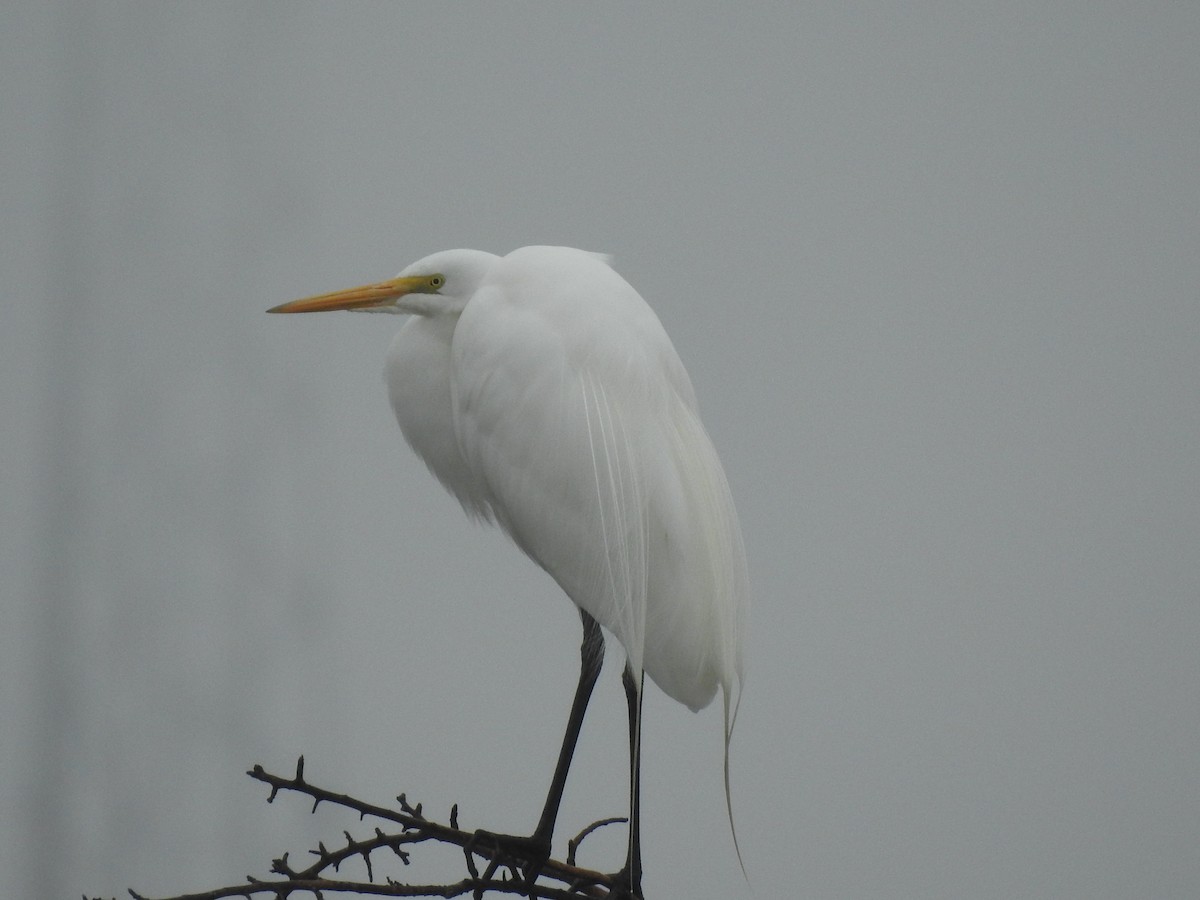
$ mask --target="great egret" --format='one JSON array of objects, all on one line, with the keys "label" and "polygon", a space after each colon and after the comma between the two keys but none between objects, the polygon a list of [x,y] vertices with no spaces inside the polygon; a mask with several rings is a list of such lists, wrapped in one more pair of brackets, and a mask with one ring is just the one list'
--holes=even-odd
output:
[{"label": "great egret", "polygon": [[530,838],[511,838],[538,859],[548,857],[557,811],[586,706],[603,662],[603,625],[621,642],[628,658],[623,677],[630,717],[630,814],[627,859],[617,877],[618,893],[640,897],[639,774],[643,672],[669,696],[695,710],[707,706],[720,686],[723,693],[725,733],[724,785],[732,829],[728,766],[729,741],[741,688],[748,593],[745,556],[738,521],[723,468],[699,417],[692,383],[658,318],[637,292],[599,255],[569,248],[533,246],[501,256],[473,250],[442,251],[415,262],[391,280],[286,303],[269,310],[272,314],[346,310],[412,314],[391,345],[385,370],[390,396],[401,430],[415,452],[472,517],[497,523],[523,551],[551,575],[579,608],[584,630],[580,679],[542,818]]}]

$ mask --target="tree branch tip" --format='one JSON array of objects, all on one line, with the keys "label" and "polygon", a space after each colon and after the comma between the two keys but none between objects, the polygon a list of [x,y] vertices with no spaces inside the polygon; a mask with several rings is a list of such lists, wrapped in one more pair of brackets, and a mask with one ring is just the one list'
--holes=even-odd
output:
[{"label": "tree branch tip", "polygon": [[[345,844],[334,837],[332,848],[319,840],[316,849],[300,850],[299,870],[291,866],[288,852],[273,860],[270,874],[263,878],[248,876],[243,882],[203,894],[176,897],[171,900],[212,900],[243,897],[247,900],[296,900],[299,894],[321,900],[358,890],[372,895],[482,897],[490,893],[513,894],[534,899],[599,897],[610,877],[576,866],[575,851],[586,836],[603,825],[626,821],[622,818],[601,819],[591,824],[568,843],[567,866],[551,857],[547,877],[563,882],[562,887],[530,879],[522,850],[511,853],[479,846],[480,833],[463,833],[459,820],[459,803],[451,803],[447,827],[440,815],[425,818],[422,803],[410,803],[405,792],[395,796],[400,809],[381,807],[304,782],[305,757],[297,757],[294,779],[270,772],[257,763],[246,774],[270,786],[269,803],[281,792],[293,791],[311,798],[313,814],[324,800],[336,809],[358,812],[360,824],[369,816],[385,821],[383,828],[373,822],[370,829],[360,825],[364,836],[357,838],[347,828],[342,831]],[[389,887],[374,879],[376,852],[391,850],[407,868],[411,863],[410,853],[416,845],[428,842],[458,846],[463,852],[468,878],[440,885],[412,885],[381,870],[380,876]],[[334,877],[342,861],[361,859],[367,876],[363,881],[356,864],[351,875]],[[130,889],[128,893],[132,900],[150,900]],[[395,867],[386,855],[381,867]]]},{"label": "tree branch tip", "polygon": [[575,865],[576,851],[583,841],[587,837],[593,832],[604,826],[623,823],[629,820],[625,817],[611,817],[594,821],[582,830],[573,838],[568,840],[568,851],[566,860],[569,865]]}]

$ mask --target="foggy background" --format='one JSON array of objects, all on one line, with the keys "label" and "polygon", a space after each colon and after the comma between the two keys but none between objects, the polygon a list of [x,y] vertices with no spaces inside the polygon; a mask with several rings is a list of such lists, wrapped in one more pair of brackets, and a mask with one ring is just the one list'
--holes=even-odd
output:
[{"label": "foggy background", "polygon": [[[293,796],[275,801],[242,773],[256,761],[285,774],[303,752],[312,782],[383,804],[401,790],[439,817],[458,801],[462,826],[528,832],[540,811],[577,673],[578,617],[556,587],[497,532],[473,526],[402,443],[379,375],[399,318],[374,316],[267,317],[265,308],[296,297],[381,279],[435,249],[559,243],[606,251],[661,316],[691,374],[741,512],[754,589],[746,691],[731,754],[734,809],[751,886],[740,876],[724,815],[719,708],[694,715],[649,688],[644,739],[644,882],[648,897],[1194,898],[1200,879],[1200,364],[1200,7],[1186,3],[841,4],[42,3],[0,11],[0,130],[4,295],[0,305],[0,895],[26,898],[197,892],[266,873],[270,859],[362,825]],[[554,847],[592,820],[626,810],[624,706],[613,652],[583,732]],[[585,842],[580,862],[613,871],[624,860],[622,827]],[[414,880],[454,876],[462,863],[417,854]]]}]

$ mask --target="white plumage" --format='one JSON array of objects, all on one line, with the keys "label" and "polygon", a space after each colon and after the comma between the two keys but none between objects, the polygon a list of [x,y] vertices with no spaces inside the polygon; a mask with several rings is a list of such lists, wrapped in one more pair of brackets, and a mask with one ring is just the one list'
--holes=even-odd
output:
[{"label": "white plumage", "polygon": [[562,247],[525,247],[502,257],[469,249],[439,252],[412,264],[391,281],[283,305],[272,311],[297,312],[344,308],[414,314],[391,344],[385,374],[400,429],[414,450],[471,515],[498,523],[520,548],[549,573],[577,605],[612,633],[625,648],[631,672],[638,684],[643,670],[668,695],[696,711],[722,689],[725,703],[726,789],[728,793],[728,740],[743,675],[743,646],[748,603],[746,563],[736,512],[719,458],[699,418],[693,386],[657,316],[634,289],[599,255]]}]

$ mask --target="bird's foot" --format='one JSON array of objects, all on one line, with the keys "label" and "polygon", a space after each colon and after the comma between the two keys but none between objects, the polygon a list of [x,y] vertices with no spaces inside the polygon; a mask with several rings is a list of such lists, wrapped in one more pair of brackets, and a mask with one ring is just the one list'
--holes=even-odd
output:
[{"label": "bird's foot", "polygon": [[544,861],[549,858],[551,847],[550,839],[537,836],[518,836],[477,829],[474,834],[474,846],[481,850],[495,849],[498,853],[520,861]]},{"label": "bird's foot", "polygon": [[611,876],[611,887],[608,896],[609,900],[642,900],[640,871],[635,874],[631,873],[630,868],[628,866]]},{"label": "bird's foot", "polygon": [[496,865],[510,865],[519,870],[529,886],[536,882],[551,852],[551,841],[549,837],[508,835],[481,829],[475,831],[472,843],[468,849],[487,857]]}]

